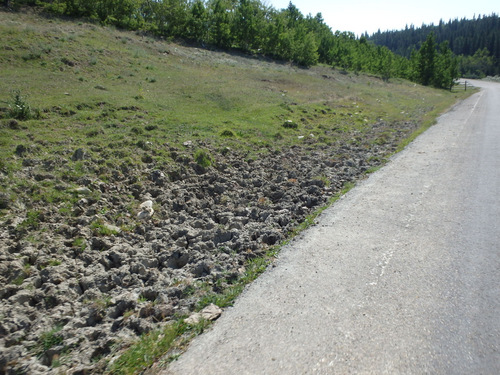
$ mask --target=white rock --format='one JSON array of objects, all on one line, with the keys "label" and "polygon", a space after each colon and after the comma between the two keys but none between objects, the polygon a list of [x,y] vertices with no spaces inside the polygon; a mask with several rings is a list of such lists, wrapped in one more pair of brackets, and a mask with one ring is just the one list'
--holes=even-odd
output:
[{"label": "white rock", "polygon": [[147,200],[142,203],[141,204],[139,207],[144,210],[145,209],[152,209],[153,205],[153,204],[152,200]]},{"label": "white rock", "polygon": [[154,210],[152,209],[148,210],[145,210],[138,213],[137,217],[142,220],[146,220],[150,219],[153,215],[154,214]]},{"label": "white rock", "polygon": [[216,320],[222,313],[222,309],[216,305],[214,304],[210,304],[200,311],[201,312],[191,314],[188,318],[184,320],[185,323],[190,324],[195,324],[199,323],[202,319],[204,320],[211,321]]},{"label": "white rock", "polygon": [[77,194],[86,195],[90,195],[92,192],[89,188],[85,187],[78,187],[80,188],[76,188],[75,191]]},{"label": "white rock", "polygon": [[153,215],[154,214],[153,203],[151,200],[147,200],[144,202],[139,206],[141,210],[137,215],[138,219],[142,220],[146,220],[150,219]]}]

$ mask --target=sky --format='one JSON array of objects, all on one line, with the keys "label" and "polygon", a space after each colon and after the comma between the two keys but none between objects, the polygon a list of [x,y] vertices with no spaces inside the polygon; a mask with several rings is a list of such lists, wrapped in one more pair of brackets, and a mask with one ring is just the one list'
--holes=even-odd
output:
[{"label": "sky", "polygon": [[[366,31],[370,35],[378,31],[395,30],[400,30],[412,24],[416,27],[420,27],[424,23],[428,25],[434,22],[436,26],[441,18],[445,22],[456,18],[460,19],[464,18],[471,19],[475,16],[496,14],[500,14],[500,0],[415,0],[411,1],[399,0],[298,0],[291,1],[304,15],[321,13],[326,24],[330,26],[334,32],[338,30],[354,32],[358,37]],[[277,9],[286,8],[291,0],[265,0],[261,2]]]}]

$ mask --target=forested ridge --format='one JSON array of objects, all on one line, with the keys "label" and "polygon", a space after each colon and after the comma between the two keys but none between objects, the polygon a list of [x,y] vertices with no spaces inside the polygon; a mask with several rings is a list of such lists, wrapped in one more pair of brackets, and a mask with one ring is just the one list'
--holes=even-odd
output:
[{"label": "forested ridge", "polygon": [[447,44],[431,42],[432,53],[425,56],[417,50],[409,59],[391,51],[388,47],[374,44],[365,37],[357,38],[350,32],[333,31],[324,21],[321,13],[304,15],[291,1],[287,8],[278,10],[258,0],[35,0],[3,0],[4,5],[14,10],[26,6],[34,6],[52,14],[92,20],[105,25],[112,25],[120,28],[147,32],[159,37],[195,43],[206,48],[235,49],[246,53],[262,55],[308,67],[321,63],[347,71],[372,73],[386,80],[395,77],[407,79],[426,85],[430,85],[440,88],[450,88],[458,75],[457,64]]},{"label": "forested ridge", "polygon": [[488,75],[500,75],[500,18],[496,13],[486,16],[479,16],[469,20],[464,18],[460,20],[456,19],[445,22],[441,20],[438,25],[426,25],[416,28],[412,25],[407,27],[403,30],[398,30],[378,32],[370,36],[366,35],[367,39],[378,45],[384,46],[401,56],[410,57],[413,50],[418,49],[432,31],[437,43],[448,42],[450,48],[455,55],[459,56],[459,65],[461,76],[480,77]]}]

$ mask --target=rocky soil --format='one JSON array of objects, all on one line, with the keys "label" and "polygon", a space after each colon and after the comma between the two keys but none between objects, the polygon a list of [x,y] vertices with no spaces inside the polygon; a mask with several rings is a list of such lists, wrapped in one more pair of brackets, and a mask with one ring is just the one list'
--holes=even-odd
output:
[{"label": "rocky soil", "polygon": [[[415,128],[415,123],[398,124],[399,131],[383,145],[371,141],[386,124],[374,124],[372,133],[360,140],[344,140],[333,146],[318,146],[312,138],[285,152],[270,152],[257,159],[248,158],[242,151],[226,149],[221,152],[211,152],[214,159],[211,166],[203,167],[194,161],[190,150],[201,147],[211,150],[211,146],[201,141],[186,142],[184,149],[170,147],[169,151],[176,165],[160,168],[151,161],[145,160],[142,169],[122,166],[113,171],[112,178],[105,182],[92,177],[79,178],[74,193],[78,198],[69,215],[63,215],[59,206],[36,204],[28,210],[24,202],[1,195],[0,203],[7,214],[1,218],[0,235],[0,374],[72,373],[85,374],[100,372],[99,361],[111,357],[140,335],[157,328],[180,316],[187,316],[195,310],[197,299],[196,287],[219,288],[217,281],[235,279],[244,272],[246,261],[264,254],[269,247],[280,243],[309,214],[322,205],[347,182],[361,178],[368,169],[377,165],[395,148],[395,144]],[[55,178],[53,172],[66,162],[62,157],[43,163],[29,155],[29,145],[21,145],[15,150],[25,166],[20,175],[34,184]],[[74,150],[68,158],[85,160],[85,149]],[[63,181],[57,187],[63,191],[71,186]],[[99,160],[87,160],[88,165],[99,167]],[[4,181],[9,178],[8,173],[0,173]]]}]

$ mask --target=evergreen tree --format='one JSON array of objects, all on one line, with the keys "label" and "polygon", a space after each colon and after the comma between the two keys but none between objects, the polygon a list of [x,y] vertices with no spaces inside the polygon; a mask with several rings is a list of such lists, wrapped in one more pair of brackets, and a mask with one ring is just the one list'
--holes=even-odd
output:
[{"label": "evergreen tree", "polygon": [[[399,55],[409,57],[412,50],[419,49],[430,32],[434,32],[436,44],[447,41],[452,52],[459,57],[460,74],[476,77],[500,74],[500,17],[494,13],[489,16],[480,16],[471,20],[463,19],[450,20],[446,23],[442,20],[435,26],[431,24],[416,28],[412,25],[400,31],[377,32],[368,39],[378,45],[386,46]],[[476,56],[477,50],[484,51],[485,47],[492,59]]]},{"label": "evergreen tree", "polygon": [[439,54],[436,63],[435,75],[433,81],[434,86],[440,88],[447,88],[451,90],[456,80],[459,76],[458,67],[458,63],[457,59],[453,54],[449,47],[449,43],[446,41],[440,44],[439,50]]},{"label": "evergreen tree", "polygon": [[418,52],[416,56],[416,77],[418,82],[425,86],[433,83],[435,73],[436,55],[436,46],[434,34],[430,33],[427,38]]}]

